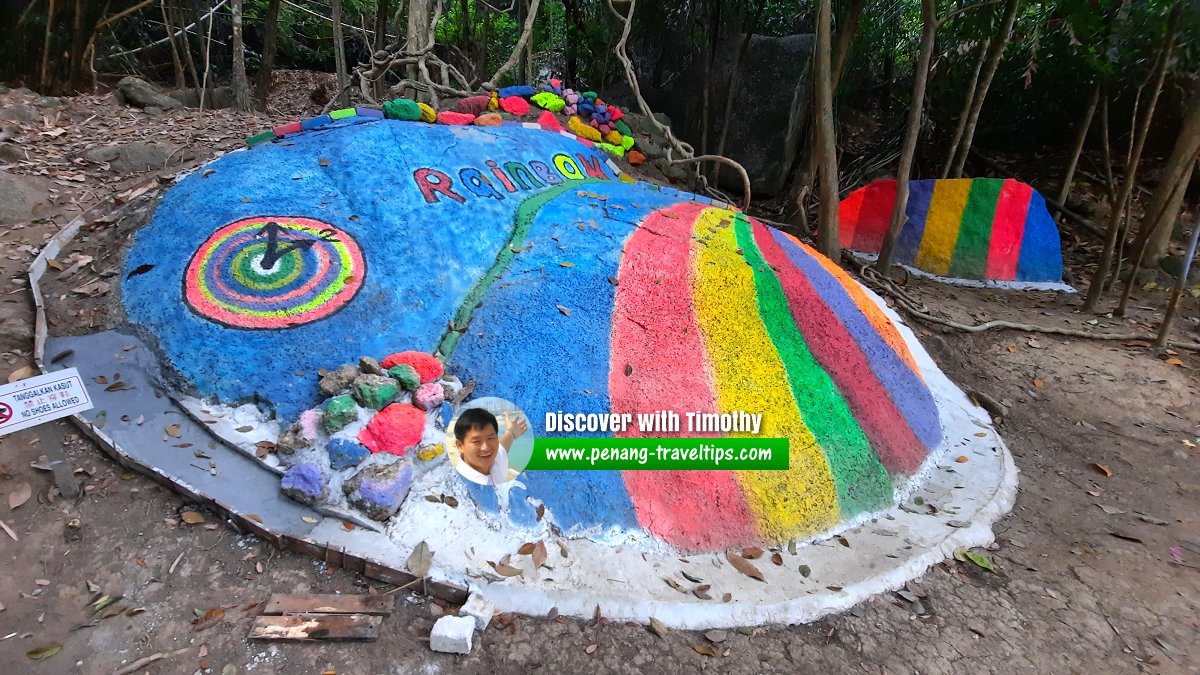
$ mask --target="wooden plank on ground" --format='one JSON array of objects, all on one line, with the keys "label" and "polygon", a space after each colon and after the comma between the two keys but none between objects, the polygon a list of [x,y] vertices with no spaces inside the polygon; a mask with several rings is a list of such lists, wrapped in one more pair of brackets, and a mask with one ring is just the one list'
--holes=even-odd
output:
[{"label": "wooden plank on ground", "polygon": [[326,640],[376,640],[383,617],[360,614],[341,614],[337,615],[306,615],[256,616],[248,638],[258,640],[280,640],[303,641]]},{"label": "wooden plank on ground", "polygon": [[295,594],[273,594],[263,608],[262,614],[270,615],[312,613],[335,614],[360,614],[386,616],[392,613],[396,600],[395,596],[373,595]]}]

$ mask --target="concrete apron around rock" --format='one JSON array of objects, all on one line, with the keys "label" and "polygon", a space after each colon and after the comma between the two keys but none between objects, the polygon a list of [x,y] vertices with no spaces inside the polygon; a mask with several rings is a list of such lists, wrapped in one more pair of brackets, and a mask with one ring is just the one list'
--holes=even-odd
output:
[{"label": "concrete apron around rock", "polygon": [[[535,532],[492,520],[476,507],[447,461],[415,480],[410,497],[382,533],[345,525],[283,496],[276,474],[247,452],[252,442],[228,446],[166,394],[165,382],[154,353],[132,335],[112,330],[90,335],[47,339],[37,274],[30,273],[40,319],[34,357],[48,371],[76,366],[86,382],[120,371],[126,389],[89,388],[97,407],[73,419],[122,464],[140,469],[230,516],[229,522],[287,548],[389,583],[407,584],[419,581],[402,569],[412,550],[424,540],[434,552],[430,581],[412,586],[457,603],[466,601],[466,586],[490,599],[499,610],[545,615],[555,608],[562,615],[591,618],[597,611],[609,619],[647,622],[653,617],[670,627],[692,629],[775,623],[804,623],[847,608],[873,595],[897,588],[962,547],[992,543],[991,525],[1010,509],[1015,499],[1017,471],[1007,448],[988,423],[986,412],[970,403],[936,366],[898,316],[872,295],[909,344],[943,415],[944,437],[951,440],[926,462],[904,504],[857,520],[820,540],[798,545],[795,554],[780,550],[782,565],[773,564],[770,551],[752,562],[766,579],[758,581],[734,569],[721,552],[683,555],[644,535],[608,536],[609,544],[584,538],[562,539],[554,533],[554,515],[549,509]],[[545,540],[548,556],[544,567],[535,569],[530,556],[515,555],[522,542]],[[494,574],[490,564],[507,556],[522,575],[504,578]],[[418,498],[439,491],[460,498],[456,508]],[[46,254],[55,255],[68,236],[56,238],[33,265],[44,272]],[[700,585],[708,585],[706,600],[691,592]]]}]

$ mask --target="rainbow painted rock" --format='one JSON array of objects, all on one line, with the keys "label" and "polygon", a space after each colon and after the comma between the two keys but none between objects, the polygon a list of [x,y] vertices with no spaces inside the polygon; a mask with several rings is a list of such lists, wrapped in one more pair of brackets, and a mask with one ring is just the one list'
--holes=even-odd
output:
[{"label": "rainbow painted rock", "polygon": [[[1061,246],[1058,230],[1047,210],[1043,197],[1029,185],[1010,179],[977,178],[911,181],[906,212],[908,219],[897,241],[894,261],[938,276],[983,281],[1045,283],[1059,283],[1063,277]],[[841,202],[839,210],[839,234],[843,248],[870,254],[879,253],[895,201],[896,183],[893,179],[879,179],[855,191]]]},{"label": "rainbow painted rock", "polygon": [[[929,460],[957,439],[944,439],[940,409],[925,381],[934,366],[880,300],[806,245],[719,202],[621,176],[601,151],[565,135],[512,123],[485,128],[349,119],[320,131],[226,155],[172,188],[127,254],[124,299],[130,321],[146,328],[188,392],[229,401],[259,400],[289,421],[321,401],[317,370],[410,344],[421,352],[384,358],[383,368],[406,362],[418,373],[441,369],[477,384],[473,396],[498,396],[515,402],[528,414],[534,436],[544,436],[546,413],[743,412],[763,415],[761,435],[790,439],[790,469],[759,472],[526,472],[506,514],[514,526],[538,527],[537,503],[566,536],[652,538],[689,552],[752,544],[778,544],[827,532],[841,523],[890,506]],[[375,452],[387,437],[406,449],[421,440],[415,431],[369,429],[362,443]],[[469,486],[476,508],[498,513],[497,495],[490,487]],[[398,426],[418,424],[422,410],[394,403]],[[202,281],[215,298],[205,303],[194,299]]]}]

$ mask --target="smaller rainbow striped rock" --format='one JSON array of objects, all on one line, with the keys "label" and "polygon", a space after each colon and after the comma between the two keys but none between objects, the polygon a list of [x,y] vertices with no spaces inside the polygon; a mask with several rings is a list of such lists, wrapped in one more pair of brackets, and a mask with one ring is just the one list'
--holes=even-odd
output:
[{"label": "smaller rainbow striped rock", "polygon": [[[1063,276],[1061,246],[1058,229],[1047,211],[1043,197],[1029,185],[1010,179],[977,178],[912,181],[906,212],[908,219],[897,242],[894,261],[937,276],[982,281],[1037,283],[1060,283]],[[881,179],[855,191],[841,202],[839,211],[840,245],[861,253],[878,254],[890,220],[896,193],[895,179]]]}]

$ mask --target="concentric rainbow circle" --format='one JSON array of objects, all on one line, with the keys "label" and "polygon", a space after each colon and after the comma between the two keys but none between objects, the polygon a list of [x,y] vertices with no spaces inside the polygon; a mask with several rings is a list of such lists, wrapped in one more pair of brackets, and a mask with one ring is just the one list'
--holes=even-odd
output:
[{"label": "concentric rainbow circle", "polygon": [[[297,217],[260,216],[236,221],[218,230],[197,249],[184,273],[184,294],[189,307],[200,316],[229,327],[249,329],[278,329],[298,326],[330,316],[347,304],[362,286],[367,265],[359,246],[349,234],[321,221]],[[275,260],[266,260],[273,251]]]}]

